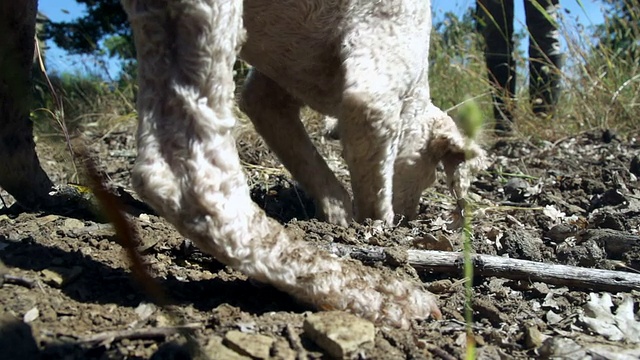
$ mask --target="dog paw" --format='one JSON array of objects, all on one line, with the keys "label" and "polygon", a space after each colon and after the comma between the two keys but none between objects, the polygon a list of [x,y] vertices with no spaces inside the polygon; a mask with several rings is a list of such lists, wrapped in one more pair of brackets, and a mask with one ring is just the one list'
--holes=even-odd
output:
[{"label": "dog paw", "polygon": [[350,197],[347,194],[346,196],[336,197],[326,197],[318,201],[316,208],[317,217],[321,220],[330,223],[347,227],[353,218],[353,214],[352,205]]}]

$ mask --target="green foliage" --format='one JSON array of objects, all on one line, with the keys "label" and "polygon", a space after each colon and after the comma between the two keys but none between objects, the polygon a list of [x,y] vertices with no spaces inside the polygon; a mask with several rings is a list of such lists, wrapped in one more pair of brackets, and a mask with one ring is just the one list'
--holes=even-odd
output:
[{"label": "green foliage", "polygon": [[86,14],[73,21],[67,22],[46,22],[41,35],[46,40],[51,39],[60,47],[73,54],[94,54],[98,52],[105,53],[111,56],[116,56],[122,59],[135,59],[135,51],[132,39],[132,33],[124,11],[119,0],[75,0],[79,3],[87,6]]},{"label": "green foliage", "polygon": [[[461,18],[450,12],[444,14],[441,20],[436,21],[431,35],[429,70],[429,76],[432,96],[434,104],[444,109],[454,108],[469,94],[476,96],[484,93],[488,95],[488,83],[485,76],[481,37],[475,30],[473,10],[469,9]],[[489,113],[491,108],[484,106],[483,112]]]},{"label": "green foliage", "polygon": [[[637,128],[637,121],[634,117],[640,104],[640,0],[604,0],[609,10],[605,24],[592,29],[586,29],[572,24],[565,18],[560,19],[562,34],[567,45],[566,64],[562,69],[551,69],[561,73],[563,78],[563,90],[556,117],[552,119],[540,119],[533,114],[528,100],[528,60],[519,43],[526,39],[526,30],[515,35],[517,52],[515,56],[518,67],[518,83],[514,110],[516,133],[528,137],[551,139],[592,128],[612,128],[626,132]],[[87,13],[76,21],[65,23],[45,23],[45,38],[51,38],[61,47],[73,53],[106,54],[122,60],[123,73],[116,81],[106,82],[97,75],[54,75],[54,82],[64,101],[64,118],[72,124],[101,113],[111,118],[133,112],[133,100],[135,93],[136,64],[130,29],[118,0],[76,0],[87,5]],[[438,106],[463,119],[483,120],[489,129],[493,118],[491,94],[484,59],[482,38],[476,30],[475,9],[470,7],[461,15],[446,13],[436,18],[432,32],[429,75],[433,102]],[[239,60],[234,67],[234,76],[238,84],[242,83],[250,67]],[[47,100],[47,89],[41,81],[39,91],[40,107],[52,109],[52,99]],[[469,96],[475,104],[472,113],[463,107]]]},{"label": "green foliage", "polygon": [[612,50],[614,56],[622,61],[627,61],[636,62],[640,61],[640,0],[602,0],[607,4],[608,12],[603,25],[598,26],[596,34],[602,46]]},{"label": "green foliage", "polygon": [[[46,78],[41,74],[36,74],[34,81],[35,85],[33,111],[32,115],[36,132],[41,135],[61,135],[60,123],[64,122],[70,134],[74,134],[75,130],[81,128],[101,128],[101,131],[117,125],[121,122],[129,119],[134,110],[135,82],[112,83],[104,81],[98,74],[63,73],[61,74],[52,74],[48,78],[53,88],[53,92],[49,87]],[[59,104],[55,99],[60,99]]]},{"label": "green foliage", "polygon": [[[640,104],[640,66],[638,48],[638,23],[639,15],[638,0],[603,0],[621,11],[606,11],[605,24],[586,29],[571,23],[565,19],[562,28],[567,47],[566,64],[561,71],[563,78],[563,90],[558,109],[558,115],[552,121],[530,118],[521,126],[521,132],[535,134],[543,138],[554,138],[589,129],[615,129],[621,134],[638,135],[637,109]],[[636,34],[634,39],[627,34]]]}]

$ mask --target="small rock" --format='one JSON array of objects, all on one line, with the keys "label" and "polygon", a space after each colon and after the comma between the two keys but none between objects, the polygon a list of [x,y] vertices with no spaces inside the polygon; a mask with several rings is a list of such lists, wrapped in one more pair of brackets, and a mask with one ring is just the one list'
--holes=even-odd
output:
[{"label": "small rock", "polygon": [[453,282],[449,279],[441,279],[443,280],[439,280],[432,282],[426,286],[428,291],[432,292],[433,293],[440,294],[451,291],[451,289],[453,286]]},{"label": "small rock", "polygon": [[601,194],[597,194],[592,197],[590,201],[591,211],[605,206],[616,206],[628,201],[626,197],[616,189],[610,189]]},{"label": "small rock", "polygon": [[547,336],[543,335],[540,331],[536,326],[528,326],[525,330],[525,344],[528,349],[531,349],[540,347]]},{"label": "small rock", "polygon": [[592,212],[588,220],[590,228],[603,229],[610,229],[620,231],[624,231],[627,229],[625,217],[622,214],[606,212]]},{"label": "small rock", "polygon": [[575,245],[566,242],[561,244],[557,247],[557,253],[556,255],[559,261],[569,265],[587,267],[593,267],[602,260],[606,259],[607,255],[600,245],[595,240],[586,240],[579,245]]},{"label": "small rock", "polygon": [[274,342],[276,343],[273,346],[273,354],[272,358],[279,360],[295,360],[297,355],[295,350],[291,349],[291,348],[288,342],[284,340]]},{"label": "small rock", "polygon": [[538,350],[541,359],[585,359],[587,355],[586,351],[577,343],[573,340],[568,338],[552,337],[544,341],[542,345]]},{"label": "small rock", "polygon": [[453,246],[451,242],[447,237],[440,233],[437,238],[431,234],[425,234],[423,237],[414,239],[413,242],[413,247],[418,248],[416,249],[430,250],[449,251],[453,251]]},{"label": "small rock", "polygon": [[556,243],[560,243],[564,241],[568,238],[574,236],[578,235],[578,229],[576,225],[562,223],[554,226],[546,232],[544,233],[543,240],[551,241]]},{"label": "small rock", "polygon": [[45,269],[41,271],[41,275],[43,276],[43,282],[52,286],[57,287],[61,287],[64,281],[64,279],[62,275],[51,269]]},{"label": "small rock", "polygon": [[83,271],[82,267],[78,266],[71,267],[73,268],[52,267],[41,271],[41,275],[43,276],[43,281],[51,286],[59,288],[68,284],[76,280],[80,276]]},{"label": "small rock", "polygon": [[351,314],[339,311],[330,311],[310,315],[306,318],[303,326],[305,334],[332,357],[342,359],[358,356],[358,353],[374,344],[375,334],[375,328],[373,324],[368,321]]},{"label": "small rock", "polygon": [[257,325],[256,325],[255,321],[247,321],[245,322],[238,322],[236,325],[242,333],[252,333],[256,332]]},{"label": "small rock", "polygon": [[69,232],[70,230],[82,228],[85,226],[84,222],[80,220],[73,218],[67,218],[62,225],[61,228],[65,233]]},{"label": "small rock", "polygon": [[223,339],[218,336],[211,336],[208,341],[206,345],[202,349],[206,359],[211,360],[248,360],[252,358],[239,354],[223,345]]},{"label": "small rock", "polygon": [[40,314],[38,309],[36,308],[38,307],[33,307],[33,308],[29,310],[25,313],[23,317],[23,321],[26,323],[29,323],[35,320],[39,317]]},{"label": "small rock", "polygon": [[515,177],[508,180],[503,189],[507,200],[514,202],[523,202],[525,199],[526,190],[528,189],[529,185],[524,179]]},{"label": "small rock", "polygon": [[148,318],[156,311],[156,307],[154,304],[150,303],[145,303],[143,302],[138,305],[134,311],[138,315],[141,320],[144,320]]},{"label": "small rock", "polygon": [[496,307],[491,299],[482,297],[477,297],[473,299],[472,304],[474,312],[477,312],[479,317],[484,318],[496,326],[499,326],[499,324],[508,322],[507,316]]},{"label": "small rock", "polygon": [[542,261],[542,254],[540,248],[542,242],[538,237],[533,235],[527,231],[521,230],[520,231],[506,232],[501,240],[503,247],[500,252],[500,254],[507,253],[510,257],[520,259],[536,261]]},{"label": "small rock", "polygon": [[546,318],[549,325],[554,325],[560,323],[564,318],[560,315],[559,315],[554,312],[550,310],[546,313]]},{"label": "small rock", "polygon": [[270,337],[258,334],[247,334],[240,331],[233,330],[226,333],[224,340],[226,346],[243,355],[249,356],[256,359],[268,359],[270,355],[270,349],[275,340]]}]

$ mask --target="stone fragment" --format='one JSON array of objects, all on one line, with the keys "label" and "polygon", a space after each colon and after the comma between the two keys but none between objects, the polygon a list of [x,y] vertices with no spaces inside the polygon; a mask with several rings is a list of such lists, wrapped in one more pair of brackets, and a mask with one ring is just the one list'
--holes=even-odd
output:
[{"label": "stone fragment", "polygon": [[224,342],[227,346],[240,354],[248,356],[255,359],[268,359],[270,355],[270,349],[275,340],[272,338],[264,335],[243,333],[236,330],[226,332]]},{"label": "stone fragment", "polygon": [[64,286],[76,280],[81,274],[83,270],[81,266],[74,266],[71,268],[57,267],[53,267],[43,270],[39,273],[43,276],[43,281],[51,286],[59,288]]},{"label": "stone fragment", "polygon": [[431,292],[436,294],[440,294],[445,293],[451,291],[453,286],[453,282],[449,279],[441,279],[443,280],[438,280],[432,282],[426,286],[427,290]]},{"label": "stone fragment", "polygon": [[539,357],[542,359],[587,359],[587,353],[584,348],[573,340],[568,338],[558,337],[550,337],[544,341],[542,345],[538,350]]},{"label": "stone fragment", "polygon": [[529,326],[525,328],[525,344],[528,349],[539,348],[547,337],[547,336],[543,335],[540,331],[536,326]]},{"label": "stone fragment", "polygon": [[26,323],[30,323],[35,320],[40,316],[40,313],[37,307],[33,307],[33,308],[29,310],[25,313],[23,317],[23,321]]},{"label": "stone fragment", "polygon": [[508,201],[517,202],[523,202],[526,197],[526,192],[529,186],[529,184],[523,178],[515,177],[508,180],[503,189],[506,197]]},{"label": "stone fragment", "polygon": [[426,234],[422,237],[414,239],[413,246],[418,249],[430,250],[447,251],[453,251],[453,246],[451,242],[447,237],[440,233],[437,238],[431,234]]},{"label": "stone fragment", "polygon": [[41,274],[43,278],[43,282],[57,288],[61,287],[64,281],[64,279],[62,275],[55,271],[51,269],[45,269],[41,271]]},{"label": "stone fragment", "polygon": [[223,339],[218,336],[212,336],[202,350],[204,354],[203,359],[212,360],[248,360],[252,358],[239,354],[234,351],[223,345]]},{"label": "stone fragment", "polygon": [[[296,360],[297,356],[296,351],[291,348],[288,342],[284,340],[280,340],[275,342],[272,348],[272,359],[277,360]],[[303,358],[302,356],[299,358]]]},{"label": "stone fragment", "polygon": [[330,312],[323,312],[311,315],[306,318],[303,327],[305,334],[332,357],[340,359],[358,357],[360,353],[372,347],[374,343],[375,335],[375,328],[373,324],[368,321],[351,314],[339,311],[334,311]]},{"label": "stone fragment", "polygon": [[61,229],[66,233],[72,230],[82,228],[85,226],[84,222],[80,220],[73,218],[67,218],[61,226]]}]

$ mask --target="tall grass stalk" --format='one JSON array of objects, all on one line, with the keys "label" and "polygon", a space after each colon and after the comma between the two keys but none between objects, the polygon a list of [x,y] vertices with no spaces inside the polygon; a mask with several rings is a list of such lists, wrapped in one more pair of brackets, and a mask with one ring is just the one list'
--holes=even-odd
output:
[{"label": "tall grass stalk", "polygon": [[465,303],[464,310],[466,337],[466,360],[472,360],[476,359],[476,349],[475,338],[473,332],[473,283],[474,265],[472,259],[472,239],[471,214],[469,206],[467,205],[464,212],[464,224],[462,233],[463,239],[464,276],[465,278]]},{"label": "tall grass stalk", "polygon": [[[514,55],[517,65],[517,88],[514,101],[509,103],[513,108],[516,136],[534,140],[553,140],[585,131],[601,129],[611,129],[621,134],[638,134],[639,129],[637,115],[640,104],[640,60],[637,55],[640,44],[640,0],[622,0],[629,12],[624,18],[606,19],[607,22],[615,21],[617,33],[608,36],[635,39],[635,46],[623,51],[602,41],[602,27],[577,24],[569,14],[562,13],[558,22],[565,56],[565,63],[562,69],[551,68],[562,77],[562,92],[555,117],[546,119],[538,118],[531,109],[528,91],[528,58],[521,43],[528,40],[526,28],[515,35],[517,51]],[[431,94],[435,104],[456,116],[460,106],[469,93],[479,105],[487,128],[493,127],[493,116],[490,86],[484,61],[483,41],[475,29],[473,12],[470,8],[466,13],[460,16],[450,13],[445,14],[434,23],[430,60],[430,74]]]}]

